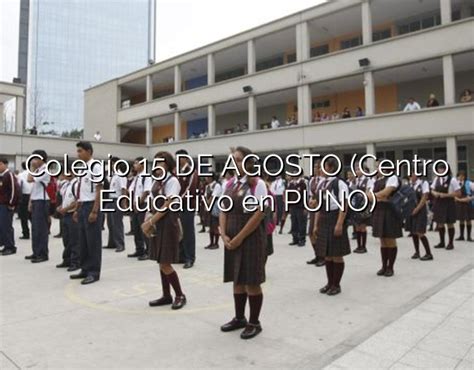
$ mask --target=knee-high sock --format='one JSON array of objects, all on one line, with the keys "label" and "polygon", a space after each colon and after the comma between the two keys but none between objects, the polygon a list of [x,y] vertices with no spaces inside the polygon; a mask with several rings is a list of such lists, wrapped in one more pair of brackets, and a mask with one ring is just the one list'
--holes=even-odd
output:
[{"label": "knee-high sock", "polygon": [[398,247],[394,247],[392,248],[387,248],[388,260],[388,268],[392,270],[393,270],[394,264],[396,259]]},{"label": "knee-high sock", "polygon": [[440,239],[440,243],[443,245],[445,245],[445,227],[443,226],[444,227],[440,227],[438,231],[439,233]]},{"label": "knee-high sock", "polygon": [[466,227],[467,229],[467,236],[466,234],[467,240],[471,240],[471,239],[472,224],[471,223],[467,223]]},{"label": "knee-high sock", "polygon": [[163,295],[163,296],[168,297],[171,295],[170,290],[170,284],[166,276],[163,271],[160,270],[161,280]]},{"label": "knee-high sock", "polygon": [[448,228],[449,244],[452,245],[454,240],[455,232],[455,228],[453,227],[449,228]]},{"label": "knee-high sock", "polygon": [[464,239],[464,235],[465,225],[464,223],[460,223],[460,238],[463,239]]},{"label": "knee-high sock", "polygon": [[235,318],[240,320],[245,318],[245,309],[247,298],[247,293],[234,293],[235,316]]},{"label": "knee-high sock", "polygon": [[425,251],[427,255],[431,255],[430,247],[428,239],[423,235],[420,239],[424,247]]},{"label": "knee-high sock", "polygon": [[209,229],[210,244],[211,245],[215,244],[214,243],[214,235],[212,231],[210,230]]},{"label": "knee-high sock", "polygon": [[390,248],[382,247],[381,247],[380,251],[381,253],[382,269],[386,270],[388,263],[388,251],[386,251]]},{"label": "knee-high sock", "polygon": [[263,301],[263,294],[259,294],[257,295],[249,295],[248,297],[250,309],[250,314],[249,323],[254,324],[259,324],[259,317]]},{"label": "knee-high sock", "polygon": [[176,271],[172,271],[174,272],[166,276],[167,278],[172,287],[175,292],[176,296],[182,296],[184,295],[181,289],[181,288],[178,275],[177,275]]},{"label": "knee-high sock", "polygon": [[366,249],[367,237],[367,231],[363,231],[365,232],[361,232],[361,242],[362,248]]},{"label": "knee-high sock", "polygon": [[360,249],[362,244],[362,240],[361,236],[362,238],[361,232],[357,231],[354,233],[356,234],[357,248],[358,249]]},{"label": "knee-high sock", "polygon": [[333,286],[336,287],[340,287],[340,282],[344,271],[345,263],[343,262],[334,262],[333,271]]},{"label": "knee-high sock", "polygon": [[414,234],[413,233],[412,237],[415,249],[415,251],[418,255],[419,253],[419,239],[418,235]]},{"label": "knee-high sock", "polygon": [[328,261],[328,259],[325,263],[325,265],[327,277],[328,283],[327,281],[327,286],[331,287],[333,284],[333,270],[334,262],[332,261]]}]

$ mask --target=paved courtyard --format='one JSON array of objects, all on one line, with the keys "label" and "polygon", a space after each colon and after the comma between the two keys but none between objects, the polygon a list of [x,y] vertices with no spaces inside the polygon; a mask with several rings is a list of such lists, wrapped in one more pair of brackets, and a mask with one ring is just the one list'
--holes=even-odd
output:
[{"label": "paved courtyard", "polygon": [[[368,254],[347,256],[341,294],[332,298],[316,292],[325,282],[325,269],[306,265],[305,261],[313,255],[309,246],[301,248],[288,246],[290,235],[275,235],[275,254],[269,258],[267,266],[267,281],[264,286],[264,303],[261,320],[264,329],[261,335],[250,341],[241,341],[238,332],[222,334],[218,327],[233,316],[232,286],[222,283],[223,249],[212,251],[202,249],[208,242],[208,234],[197,234],[197,262],[193,269],[187,270],[177,267],[189,304],[181,311],[171,311],[170,307],[148,308],[148,301],[160,297],[161,289],[157,264],[150,261],[141,262],[109,250],[103,251],[103,270],[100,282],[85,287],[69,279],[67,271],[54,268],[60,261],[62,246],[60,239],[51,239],[49,262],[36,265],[24,260],[24,256],[31,253],[30,241],[19,241],[17,255],[0,258],[0,369],[33,368],[204,368],[208,367],[243,368],[396,368],[422,367],[431,368],[472,368],[473,354],[473,257],[474,243],[456,242],[454,251],[434,250],[434,262],[413,261],[411,240],[405,237],[399,241],[399,254],[393,278],[377,277],[375,273],[379,267],[379,254],[376,240],[369,237]],[[127,237],[127,251],[133,252],[133,238]],[[431,244],[437,240],[437,234],[429,233]],[[19,222],[14,223],[18,235]],[[56,221],[52,233],[57,234]]]}]

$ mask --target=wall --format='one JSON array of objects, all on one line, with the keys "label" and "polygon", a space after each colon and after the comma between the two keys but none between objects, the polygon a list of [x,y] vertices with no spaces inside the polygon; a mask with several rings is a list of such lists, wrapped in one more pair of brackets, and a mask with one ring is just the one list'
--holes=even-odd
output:
[{"label": "wall", "polygon": [[[288,109],[287,104],[281,104],[279,105],[269,106],[261,108],[257,108],[257,129],[260,129],[262,123],[263,124],[270,123],[273,116],[276,116],[282,126],[286,121],[287,117],[287,111]],[[257,107],[258,105],[258,97],[257,99]]]},{"label": "wall", "polygon": [[397,110],[403,110],[404,107],[409,97],[414,97],[421,107],[425,107],[430,94],[434,93],[440,105],[444,105],[443,79],[442,76],[437,77],[422,79],[401,83],[397,85]]}]

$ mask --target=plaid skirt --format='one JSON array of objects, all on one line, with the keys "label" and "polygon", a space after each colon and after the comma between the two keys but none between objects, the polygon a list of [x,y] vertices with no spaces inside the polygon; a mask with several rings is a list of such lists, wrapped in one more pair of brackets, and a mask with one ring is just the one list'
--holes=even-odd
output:
[{"label": "plaid skirt", "polygon": [[342,235],[339,237],[334,236],[334,229],[337,222],[339,211],[326,212],[324,211],[319,212],[319,218],[318,233],[315,244],[315,250],[318,257],[341,257],[351,253],[350,242],[348,237],[347,226],[343,227]]},{"label": "plaid skirt", "polygon": [[159,222],[155,224],[156,228],[155,236],[150,239],[150,244],[149,259],[161,263],[170,264],[179,263],[179,244],[180,230],[178,222],[178,213],[169,211]]},{"label": "plaid skirt", "polygon": [[403,236],[402,231],[402,222],[398,216],[395,213],[388,202],[377,202],[376,206],[373,213],[372,220],[372,224],[373,236],[377,238],[388,238],[392,239],[399,238]]},{"label": "plaid skirt", "polygon": [[448,198],[442,199],[438,198],[434,200],[433,209],[433,221],[439,224],[454,224],[456,221],[456,207],[455,202],[453,198]]},{"label": "plaid skirt", "polygon": [[472,211],[470,203],[465,203],[455,202],[456,212],[456,219],[459,221],[468,221],[472,219]]},{"label": "plaid skirt", "polygon": [[415,216],[410,216],[406,221],[405,226],[405,230],[413,234],[425,234],[427,229],[428,215],[427,209],[425,205]]}]

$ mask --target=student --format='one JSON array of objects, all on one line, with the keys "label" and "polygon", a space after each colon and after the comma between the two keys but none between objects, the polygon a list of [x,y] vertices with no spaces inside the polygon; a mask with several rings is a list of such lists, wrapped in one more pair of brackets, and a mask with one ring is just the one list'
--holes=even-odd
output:
[{"label": "student", "polygon": [[[339,294],[341,291],[340,282],[342,278],[345,265],[343,257],[351,253],[349,240],[347,231],[347,227],[344,223],[347,211],[347,202],[349,191],[347,184],[342,180],[334,176],[328,176],[327,173],[333,173],[337,168],[337,162],[335,158],[331,158],[324,163],[325,172],[323,173],[324,179],[320,189],[322,192],[322,207],[316,217],[313,233],[316,237],[316,244],[317,254],[325,256],[326,264],[327,284],[320,289],[320,293],[329,295],[330,296]],[[337,204],[343,205],[343,210]],[[331,193],[334,199],[328,194]]]},{"label": "student", "polygon": [[273,116],[271,122],[271,127],[272,129],[276,129],[280,127],[280,123],[276,116]]},{"label": "student", "polygon": [[283,215],[284,199],[285,188],[286,186],[285,181],[280,174],[275,179],[271,184],[270,189],[273,194],[274,194],[276,202],[276,219],[277,225],[281,225]]},{"label": "student", "polygon": [[198,199],[199,205],[199,209],[198,213],[200,218],[201,231],[200,229],[199,233],[205,233],[206,231],[206,226],[209,226],[209,213],[206,211],[203,199],[206,195],[206,189],[207,183],[206,179],[202,178],[199,178],[198,189],[199,201]]},{"label": "student", "polygon": [[[184,264],[183,268],[187,269],[193,267],[196,259],[196,247],[195,228],[194,224],[196,203],[196,194],[198,183],[198,178],[197,173],[194,169],[189,175],[178,177],[181,189],[180,194],[183,200],[183,211],[179,215],[183,229],[183,238],[180,244],[180,259],[184,259]],[[182,157],[179,159],[180,163],[180,167],[183,172],[187,172],[192,165],[186,157]],[[176,151],[176,154],[188,155],[187,151],[183,149]],[[186,194],[189,198],[189,209],[185,198]]]},{"label": "student", "polygon": [[[315,162],[314,167],[314,173],[310,180],[308,188],[308,195],[310,198],[309,204],[311,208],[316,208],[319,203],[319,191],[324,180],[320,166],[320,162]],[[317,212],[309,211],[310,216],[309,225],[310,239],[313,249],[315,257],[307,262],[307,264],[313,264],[318,267],[325,265],[325,255],[319,256],[317,251],[316,244],[316,238],[313,232],[315,227],[315,223]]]},{"label": "student", "polygon": [[[244,328],[240,336],[243,339],[249,339],[258,335],[262,330],[259,317],[263,301],[263,296],[261,284],[265,282],[265,264],[267,256],[266,244],[267,238],[264,222],[264,212],[258,207],[252,212],[244,210],[243,203],[246,196],[253,195],[259,200],[267,195],[267,189],[263,180],[258,178],[246,176],[243,167],[243,159],[252,153],[248,148],[238,146],[233,153],[234,158],[238,171],[231,185],[227,187],[225,194],[233,200],[233,206],[229,212],[220,212],[220,227],[225,247],[224,256],[224,282],[233,282],[233,287],[235,311],[235,317],[229,322],[221,326],[221,331],[228,332]],[[245,317],[245,307],[248,298],[250,308],[250,317],[248,323]],[[246,172],[253,171],[254,163],[250,160],[246,160]]]},{"label": "student", "polygon": [[99,162],[94,162],[93,155],[93,148],[90,142],[86,141],[81,141],[76,144],[78,158],[86,163],[87,169],[82,172],[78,180],[78,203],[77,208],[73,215],[73,220],[78,223],[79,240],[81,261],[80,260],[81,270],[78,274],[69,275],[71,279],[82,279],[81,284],[84,285],[94,283],[100,279],[102,252],[102,212],[100,212],[100,193],[103,187],[101,178],[104,174],[104,170],[102,166]]},{"label": "student", "polygon": [[459,222],[460,230],[460,236],[455,240],[461,241],[465,241],[464,235],[465,227],[467,232],[466,237],[467,241],[472,241],[471,233],[472,229],[471,218],[472,215],[471,184],[470,180],[466,179],[466,174],[464,171],[460,171],[458,175],[458,179],[460,190],[460,196],[455,198],[456,212],[456,218]]},{"label": "student", "polygon": [[396,239],[402,237],[402,221],[391,207],[389,203],[391,197],[400,186],[400,182],[397,176],[386,177],[381,174],[379,166],[380,160],[377,163],[378,172],[376,180],[371,187],[375,196],[375,200],[371,192],[368,192],[367,195],[370,201],[376,201],[376,205],[372,217],[372,222],[373,236],[380,239],[382,268],[377,273],[378,276],[383,276],[390,277],[394,275],[394,266],[398,250]]},{"label": "student", "polygon": [[345,107],[342,114],[342,119],[344,119],[351,118],[351,114],[348,108],[349,107]]},{"label": "student", "polygon": [[[109,181],[111,193],[108,195],[110,201],[106,207],[112,211],[106,212],[107,224],[109,230],[107,246],[104,246],[105,249],[115,249],[115,252],[119,253],[125,250],[123,217],[123,212],[119,209],[118,198],[127,193],[127,179],[124,174],[125,170],[125,165],[120,162],[117,171],[114,170],[115,165],[120,159],[117,157],[111,157],[111,168],[109,169],[110,177]],[[116,172],[122,172],[120,174]]]},{"label": "student", "polygon": [[307,187],[305,178],[301,176],[293,176],[288,187],[289,193],[287,199],[294,202],[298,199],[298,193],[299,195],[299,201],[296,203],[289,204],[289,209],[291,220],[292,242],[288,245],[296,245],[300,247],[305,246],[306,240],[307,212],[304,206],[304,198]]},{"label": "student", "polygon": [[[410,180],[410,185],[416,193],[417,205],[408,219],[405,225],[406,231],[410,232],[412,236],[415,252],[411,259],[419,259],[423,261],[434,260],[430,250],[429,242],[426,236],[427,223],[428,219],[427,207],[427,203],[430,191],[428,182],[426,180],[418,178],[415,173],[412,173]],[[420,240],[423,245],[425,250],[425,255],[420,258],[419,247]]]},{"label": "student", "polygon": [[140,225],[142,225],[145,219],[146,211],[139,210],[138,208],[143,209],[145,205],[146,200],[149,196],[152,184],[152,178],[145,173],[144,164],[144,157],[139,157],[135,159],[133,166],[137,174],[134,178],[129,188],[133,200],[132,209],[133,207],[132,222],[135,247],[135,252],[127,256],[131,258],[136,258],[141,261],[148,260],[148,256],[149,240],[143,234]]},{"label": "student", "polygon": [[421,110],[421,108],[418,102],[412,97],[411,96],[408,100],[408,102],[405,107],[403,111],[404,112],[414,111]]},{"label": "student", "polygon": [[[434,246],[434,248],[446,248],[447,250],[451,250],[455,247],[453,243],[455,232],[454,225],[456,221],[456,208],[454,198],[461,196],[460,187],[458,181],[451,176],[450,169],[445,177],[435,177],[431,187],[434,199],[433,212],[433,219],[436,224],[440,239],[440,243]],[[445,243],[445,226],[447,223],[449,241],[447,247]],[[438,166],[438,171],[442,172],[446,169],[446,165],[442,164]]]},{"label": "student", "polygon": [[[356,236],[357,244],[357,248],[352,252],[357,253],[367,253],[366,242],[367,244],[367,226],[370,225],[370,218],[359,220],[354,226]],[[369,178],[364,175],[359,167],[356,167],[356,176],[354,184],[354,188],[363,192],[366,193],[368,189],[373,187],[373,179]],[[368,172],[366,168],[365,170],[366,174]]]},{"label": "student", "polygon": [[17,180],[15,176],[8,168],[8,160],[5,158],[0,158],[0,229],[1,241],[4,247],[4,248],[0,253],[0,255],[6,256],[15,254],[17,250],[15,244],[13,222],[13,214],[19,194],[16,194],[17,187]]},{"label": "student", "polygon": [[[215,199],[214,207],[217,207],[217,202],[223,191],[221,185],[218,180],[218,175],[214,173],[207,178],[208,183],[206,187],[206,194],[207,204],[211,204],[212,199]],[[210,230],[209,228],[210,244],[204,248],[213,250],[219,248],[219,242],[218,244],[220,234],[219,231],[219,219],[217,216],[213,215],[212,212],[208,212]]]},{"label": "student", "polygon": [[57,211],[62,217],[63,228],[62,237],[64,249],[62,256],[63,261],[55,267],[60,268],[67,268],[68,272],[77,271],[80,267],[79,230],[79,225],[73,221],[73,214],[77,207],[78,193],[78,180],[71,171],[71,166],[67,165],[67,171],[60,176],[63,183],[61,187],[61,205],[57,207]]},{"label": "student", "polygon": [[428,107],[436,107],[440,105],[436,98],[435,94],[430,94],[429,98],[426,105]]},{"label": "student", "polygon": [[21,189],[21,198],[19,204],[18,211],[18,215],[21,221],[22,235],[19,239],[27,240],[30,238],[30,234],[29,223],[31,219],[31,216],[28,210],[28,206],[31,192],[32,188],[32,183],[27,182],[28,176],[28,172],[26,169],[26,163],[22,161],[22,167],[23,171],[18,175],[18,179]]},{"label": "student", "polygon": [[[172,304],[171,308],[175,310],[180,309],[185,305],[187,301],[185,296],[181,289],[179,278],[171,264],[179,263],[179,248],[181,229],[178,213],[173,211],[160,211],[153,209],[153,215],[147,218],[141,226],[141,228],[146,237],[150,238],[150,259],[159,262],[163,294],[162,298],[149,302],[150,307],[168,305]],[[166,210],[172,201],[171,197],[180,195],[180,185],[178,179],[173,175],[176,165],[175,160],[171,154],[167,152],[159,152],[154,156],[163,160],[157,163],[159,167],[166,175],[162,181],[154,181],[151,192],[152,198],[160,196],[156,202],[157,207]],[[175,292],[175,298],[173,302],[170,290],[170,284]],[[157,172],[155,176],[160,176],[163,174]],[[162,198],[166,196],[166,201]]]},{"label": "student", "polygon": [[49,202],[50,198],[47,191],[47,187],[51,181],[51,177],[46,170],[47,153],[43,150],[36,150],[31,153],[37,156],[30,161],[32,172],[39,175],[28,174],[27,182],[33,183],[30,199],[29,209],[32,215],[32,246],[33,254],[24,258],[34,263],[39,263],[47,261],[49,257],[48,240],[49,227],[48,223],[50,206]]}]

